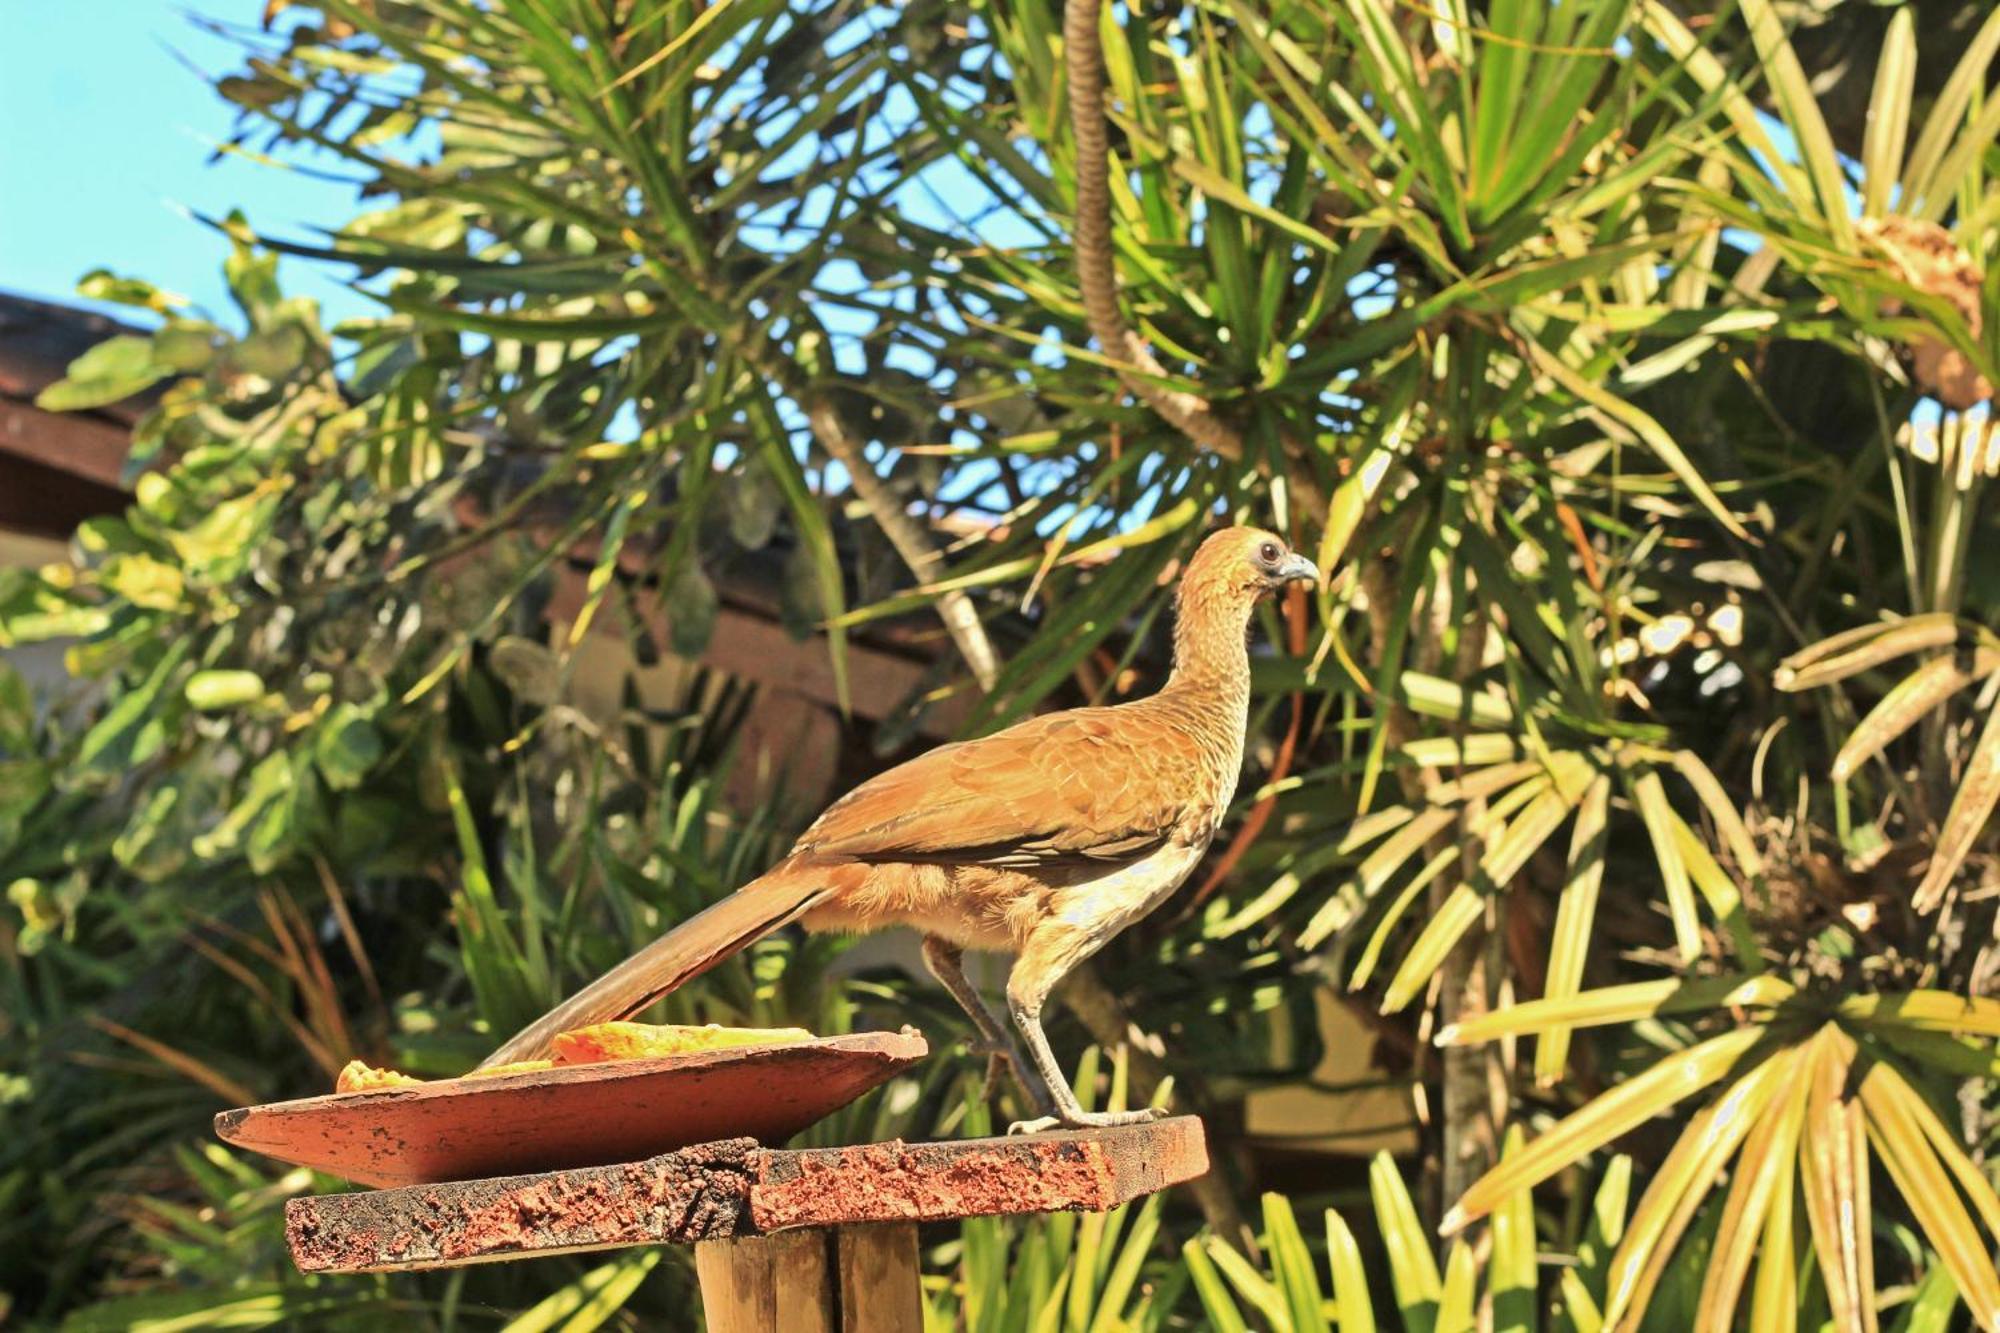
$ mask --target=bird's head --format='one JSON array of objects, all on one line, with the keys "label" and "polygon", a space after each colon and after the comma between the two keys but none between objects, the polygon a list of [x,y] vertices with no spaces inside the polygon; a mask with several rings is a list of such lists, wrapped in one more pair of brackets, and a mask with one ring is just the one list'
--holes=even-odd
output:
[{"label": "bird's head", "polygon": [[1233,527],[1215,532],[1204,540],[1192,558],[1184,576],[1184,585],[1219,601],[1251,603],[1294,582],[1316,582],[1320,574],[1312,560],[1291,550],[1278,536],[1252,527]]},{"label": "bird's head", "polygon": [[1177,600],[1174,652],[1176,677],[1185,681],[1232,681],[1242,687],[1247,680],[1246,628],[1256,603],[1291,583],[1317,581],[1318,572],[1312,560],[1291,551],[1281,539],[1266,531],[1247,527],[1233,527],[1214,532],[1200,544],[1183,574]]}]

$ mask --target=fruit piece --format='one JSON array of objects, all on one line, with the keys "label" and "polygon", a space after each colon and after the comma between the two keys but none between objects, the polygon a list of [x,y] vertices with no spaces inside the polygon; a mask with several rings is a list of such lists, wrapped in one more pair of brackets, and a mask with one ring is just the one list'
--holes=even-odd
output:
[{"label": "fruit piece", "polygon": [[342,1069],[337,1077],[335,1091],[339,1093],[355,1092],[421,1084],[424,1080],[392,1070],[372,1067],[359,1060],[352,1060]]},{"label": "fruit piece", "polygon": [[477,1068],[466,1073],[463,1078],[479,1078],[544,1070],[551,1068],[555,1062],[548,1059],[536,1059],[489,1067]]},{"label": "fruit piece", "polygon": [[719,1048],[812,1041],[814,1035],[802,1028],[728,1028],[717,1025],[654,1025],[629,1022],[607,1022],[558,1034],[553,1040],[554,1060],[559,1066],[676,1055]]}]

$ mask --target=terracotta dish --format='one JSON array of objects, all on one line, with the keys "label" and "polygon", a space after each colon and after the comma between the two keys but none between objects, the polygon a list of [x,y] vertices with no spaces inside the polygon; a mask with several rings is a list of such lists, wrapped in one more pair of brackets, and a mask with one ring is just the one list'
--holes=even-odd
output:
[{"label": "terracotta dish", "polygon": [[216,1115],[215,1132],[226,1142],[366,1185],[386,1187],[630,1162],[697,1143],[746,1136],[772,1147],[881,1084],[928,1054],[927,1042],[913,1028],[897,1033],[874,1033],[547,1069],[468,1080],[457,1079],[323,1096],[226,1111]]}]

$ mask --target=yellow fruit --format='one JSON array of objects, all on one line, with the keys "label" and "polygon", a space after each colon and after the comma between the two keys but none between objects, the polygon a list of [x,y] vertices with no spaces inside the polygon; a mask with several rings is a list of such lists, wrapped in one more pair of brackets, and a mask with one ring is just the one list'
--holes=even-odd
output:
[{"label": "yellow fruit", "polygon": [[727,1028],[716,1025],[653,1025],[628,1022],[608,1022],[561,1033],[553,1039],[554,1061],[560,1066],[676,1055],[719,1048],[769,1044],[786,1044],[812,1040],[814,1035],[802,1028],[752,1029]]},{"label": "yellow fruit", "polygon": [[423,1080],[392,1070],[374,1068],[359,1060],[352,1060],[342,1069],[337,1077],[335,1091],[341,1093],[364,1091],[421,1084]]}]

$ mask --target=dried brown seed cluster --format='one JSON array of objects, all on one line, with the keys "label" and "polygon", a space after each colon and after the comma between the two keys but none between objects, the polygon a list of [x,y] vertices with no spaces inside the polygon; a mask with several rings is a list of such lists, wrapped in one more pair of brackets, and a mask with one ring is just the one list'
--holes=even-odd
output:
[{"label": "dried brown seed cluster", "polygon": [[[1891,261],[1901,279],[1915,289],[1946,299],[1959,311],[1975,340],[1982,335],[1981,291],[1984,275],[1946,229],[1935,223],[1891,215],[1881,219],[1863,219],[1858,227],[1862,237]],[[1953,410],[1963,411],[1994,396],[1994,386],[1975,370],[1964,354],[1943,339],[1925,336],[1911,340],[1912,371],[1919,386]],[[1900,305],[1892,302],[1891,312]]]}]

